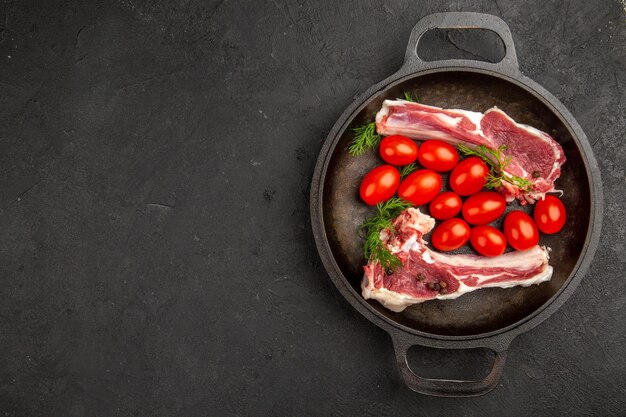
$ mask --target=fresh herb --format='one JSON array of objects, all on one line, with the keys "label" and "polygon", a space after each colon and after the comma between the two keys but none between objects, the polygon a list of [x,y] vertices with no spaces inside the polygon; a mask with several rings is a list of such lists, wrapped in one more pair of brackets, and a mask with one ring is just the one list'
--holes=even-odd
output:
[{"label": "fresh herb", "polygon": [[406,101],[415,102],[420,102],[420,98],[416,95],[411,94],[413,93],[408,92],[404,92],[403,94]]},{"label": "fresh herb", "polygon": [[352,129],[355,134],[355,136],[349,148],[349,153],[354,156],[363,153],[367,149],[375,148],[380,143],[382,136],[376,133],[376,126],[374,122]]},{"label": "fresh herb", "polygon": [[418,169],[415,163],[411,163],[402,167],[400,171],[400,175],[401,179],[403,179],[407,176]]},{"label": "fresh herb", "polygon": [[364,256],[366,259],[379,262],[380,264],[387,273],[402,265],[401,261],[394,255],[386,249],[383,243],[380,239],[380,231],[387,230],[392,234],[396,232],[393,226],[393,220],[404,210],[412,206],[411,204],[397,197],[393,197],[386,202],[377,204],[377,214],[366,220],[361,227],[366,233],[364,248]]},{"label": "fresh herb", "polygon": [[523,178],[505,173],[504,169],[511,163],[512,158],[502,153],[508,148],[505,144],[494,150],[483,145],[478,145],[476,148],[472,149],[460,143],[457,147],[460,152],[467,156],[477,156],[490,166],[490,171],[486,179],[486,188],[491,189],[500,187],[506,182],[518,187],[524,191],[528,191],[532,189],[534,183]]}]

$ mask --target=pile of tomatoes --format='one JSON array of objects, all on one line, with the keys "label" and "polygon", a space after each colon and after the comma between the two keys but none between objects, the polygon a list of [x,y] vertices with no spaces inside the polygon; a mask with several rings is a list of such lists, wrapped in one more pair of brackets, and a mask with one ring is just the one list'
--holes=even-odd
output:
[{"label": "pile of tomatoes", "polygon": [[[469,241],[476,251],[485,256],[497,256],[503,254],[508,244],[516,250],[526,250],[539,243],[539,233],[552,234],[561,230],[565,223],[566,216],[565,207],[558,197],[549,195],[535,204],[534,219],[523,211],[515,210],[507,214],[503,223],[503,232],[488,224],[502,217],[506,208],[506,201],[498,192],[484,191],[490,169],[481,158],[471,157],[461,160],[455,146],[436,140],[426,140],[419,148],[415,141],[400,135],[387,136],[381,141],[379,150],[382,158],[387,164],[376,167],[364,176],[360,188],[361,199],[370,206],[386,201],[395,195],[417,206],[429,204],[430,215],[441,222],[434,229],[431,236],[431,244],[440,251],[450,251],[460,248]],[[418,169],[402,179],[398,167],[409,165],[418,160],[423,169]],[[441,192],[443,185],[441,173],[450,172],[449,185],[452,191]],[[460,212],[462,217],[456,217]]]}]

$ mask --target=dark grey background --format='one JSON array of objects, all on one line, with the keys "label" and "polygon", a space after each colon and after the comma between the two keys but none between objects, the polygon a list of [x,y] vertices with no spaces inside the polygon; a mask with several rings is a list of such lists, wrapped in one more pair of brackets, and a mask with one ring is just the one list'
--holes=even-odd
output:
[{"label": "dark grey background", "polygon": [[[624,415],[626,404],[625,314],[626,162],[625,130],[626,30],[624,4],[616,1],[467,1],[300,2],[124,0],[109,2],[6,0],[0,9],[0,416],[35,416],[454,415]],[[482,11],[500,16],[511,26],[522,71],[553,93],[571,110],[589,137],[602,170],[605,198],[603,239],[590,271],[573,297],[549,320],[513,342],[502,382],[489,396],[473,399],[435,399],[409,392],[397,378],[388,336],[356,313],[332,286],[318,259],[308,220],[308,188],[315,159],[327,132],[354,96],[400,67],[410,29],[421,17],[434,11]],[[420,353],[415,362],[426,374],[471,376],[489,356]],[[488,44],[453,35],[447,51],[490,58]],[[439,52],[446,33],[433,36],[425,51]]]}]

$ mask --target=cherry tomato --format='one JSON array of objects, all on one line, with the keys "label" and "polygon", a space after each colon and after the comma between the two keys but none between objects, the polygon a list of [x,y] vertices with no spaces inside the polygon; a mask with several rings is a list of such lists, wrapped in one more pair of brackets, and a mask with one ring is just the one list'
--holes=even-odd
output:
[{"label": "cherry tomato", "polygon": [[381,142],[379,150],[382,158],[387,163],[398,166],[407,165],[416,161],[418,154],[418,146],[416,142],[407,137],[399,135],[393,135],[384,138]]},{"label": "cherry tomato", "polygon": [[434,230],[431,237],[431,241],[434,247],[442,251],[451,251],[459,248],[465,244],[470,237],[470,228],[466,222],[458,218],[453,218],[445,221],[438,225]]},{"label": "cherry tomato", "polygon": [[437,172],[444,172],[452,170],[457,164],[459,160],[459,154],[455,147],[445,142],[437,140],[426,140],[421,146],[418,157],[419,163],[426,168],[431,169]]},{"label": "cherry tomato", "polygon": [[505,252],[507,242],[504,234],[494,227],[490,226],[477,226],[472,229],[470,235],[470,243],[479,254],[486,256],[498,256]]},{"label": "cherry tomato", "polygon": [[566,211],[564,206],[560,199],[551,195],[546,195],[543,200],[538,200],[534,209],[534,220],[539,230],[546,234],[553,234],[559,232],[564,226],[566,219]]},{"label": "cherry tomato", "polygon": [[530,216],[522,211],[517,210],[511,212],[505,217],[503,227],[506,238],[510,245],[517,250],[526,250],[538,244],[539,240],[539,235],[537,227]]},{"label": "cherry tomato", "polygon": [[449,192],[444,192],[436,196],[430,203],[429,207],[430,215],[436,219],[443,220],[454,217],[461,210],[462,204],[461,198],[456,193],[448,191]]},{"label": "cherry tomato", "polygon": [[470,195],[481,191],[486,182],[486,177],[489,173],[489,169],[485,163],[478,157],[470,157],[463,160],[455,167],[450,176],[450,185],[453,191],[457,192],[459,195],[464,196]]},{"label": "cherry tomato", "polygon": [[501,216],[504,212],[506,208],[506,201],[499,193],[491,191],[484,192],[480,192],[469,197],[463,204],[462,211],[463,217],[469,224],[476,225],[483,225],[492,222]]},{"label": "cherry tomato", "polygon": [[375,168],[366,174],[360,186],[360,195],[362,200],[369,205],[373,205],[387,200],[393,196],[398,188],[400,180],[400,175],[397,169],[390,165],[383,165]]},{"label": "cherry tomato", "polygon": [[417,206],[425,204],[431,201],[439,192],[442,186],[442,180],[441,176],[432,170],[422,169],[414,172],[405,178],[401,183],[398,189],[398,196],[407,201],[408,201]]}]

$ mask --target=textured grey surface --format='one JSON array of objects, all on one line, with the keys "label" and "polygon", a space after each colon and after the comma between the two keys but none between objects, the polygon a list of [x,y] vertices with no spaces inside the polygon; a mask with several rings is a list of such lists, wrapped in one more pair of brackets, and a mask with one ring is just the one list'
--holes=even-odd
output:
[{"label": "textured grey surface", "polygon": [[[419,415],[621,415],[626,407],[626,290],[624,280],[626,261],[626,146],[625,141],[626,16],[621,2],[468,1],[296,2],[122,0],[117,3],[5,1],[0,7],[0,348],[0,416]],[[315,158],[330,127],[355,95],[399,68],[412,25],[427,13],[458,10],[486,12],[500,16],[511,26],[522,71],[553,93],[570,109],[590,138],[603,173],[605,203],[603,238],[592,267],[574,296],[549,320],[513,342],[501,384],[487,397],[457,400],[422,397],[405,389],[395,373],[389,337],[355,312],[333,287],[319,262],[308,222],[307,192]],[[455,357],[418,350],[425,355],[414,359],[426,374],[468,376],[479,370],[465,353]],[[474,41],[467,44],[460,35],[451,35],[453,43],[467,54],[492,57]]]}]

